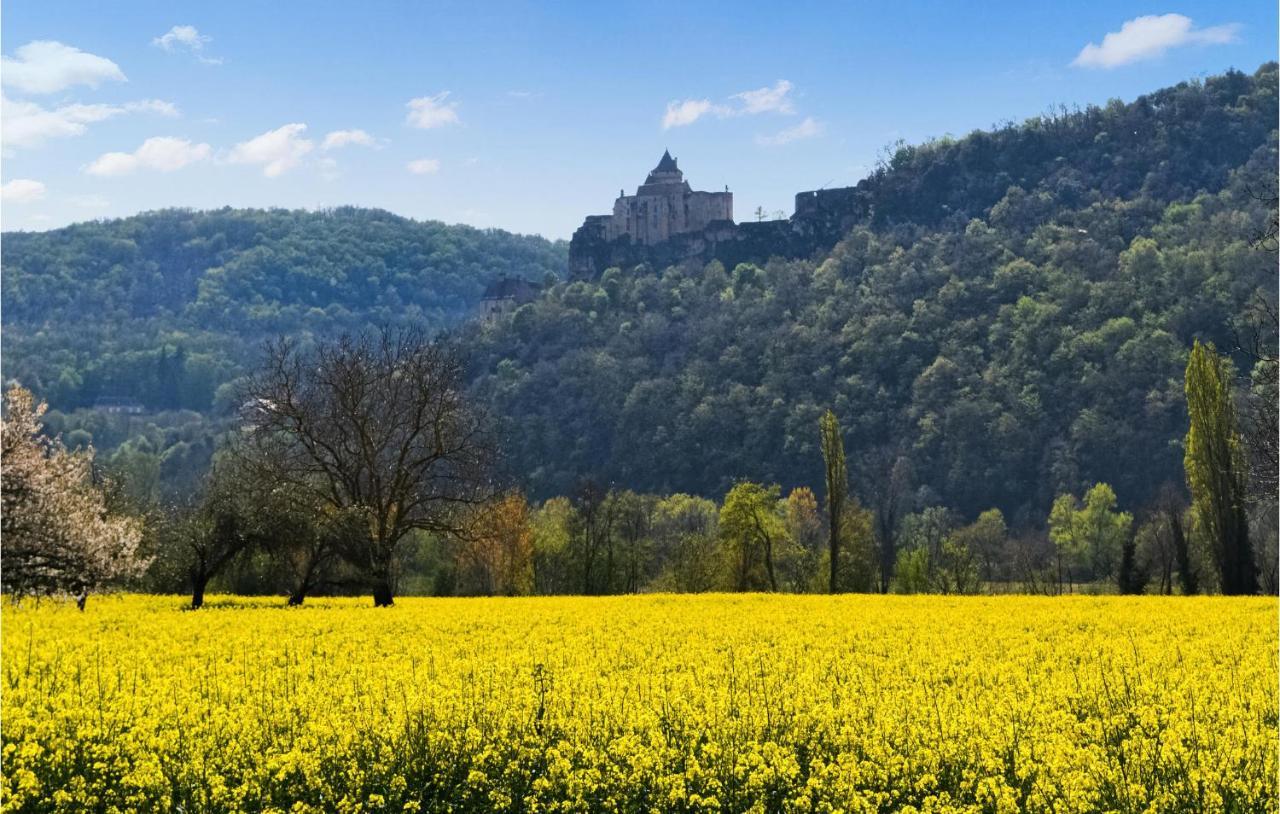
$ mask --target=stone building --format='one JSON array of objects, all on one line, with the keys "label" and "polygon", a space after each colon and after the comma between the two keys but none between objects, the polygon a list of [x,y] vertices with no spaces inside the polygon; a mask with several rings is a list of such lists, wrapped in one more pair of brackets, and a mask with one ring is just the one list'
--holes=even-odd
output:
[{"label": "stone building", "polygon": [[487,286],[482,296],[480,310],[482,318],[489,320],[513,311],[521,305],[531,302],[536,299],[541,289],[540,285],[519,278],[503,277]]},{"label": "stone building", "polygon": [[727,189],[723,192],[693,191],[669,151],[664,151],[662,158],[633,196],[627,196],[621,192],[614,205],[612,216],[605,225],[605,239],[614,241],[625,235],[639,245],[653,245],[665,241],[678,234],[700,231],[716,221],[733,222],[732,193]]},{"label": "stone building", "polygon": [[694,191],[668,151],[664,151],[663,157],[632,196],[621,190],[610,215],[588,216],[570,244],[570,276],[583,277],[599,271],[580,249],[587,245],[620,244],[635,247],[650,247],[665,243],[678,236],[702,232],[715,225],[733,226],[733,198],[727,187],[723,192]]},{"label": "stone building", "polygon": [[145,407],[137,401],[128,397],[107,395],[98,397],[91,407],[98,412],[110,414],[139,415],[145,412]]},{"label": "stone building", "polygon": [[620,191],[611,215],[590,215],[573,235],[569,249],[569,279],[589,280],[597,278],[605,269],[614,266],[626,268],[644,264],[656,269],[687,261],[707,262],[714,259],[730,267],[740,262],[765,262],[771,257],[804,257],[835,244],[853,224],[867,216],[868,206],[859,188],[827,189],[797,193],[795,214],[791,219],[753,223],[734,224],[732,192],[693,191],[668,151],[631,197]]}]

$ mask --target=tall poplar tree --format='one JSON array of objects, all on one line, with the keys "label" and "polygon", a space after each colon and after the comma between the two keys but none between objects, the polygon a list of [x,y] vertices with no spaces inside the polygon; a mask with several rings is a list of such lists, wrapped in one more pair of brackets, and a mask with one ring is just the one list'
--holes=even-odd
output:
[{"label": "tall poplar tree", "polygon": [[1218,355],[1213,345],[1197,341],[1190,354],[1186,370],[1185,389],[1190,425],[1186,439],[1184,465],[1196,520],[1209,536],[1218,566],[1223,594],[1249,594],[1257,591],[1257,572],[1249,536],[1246,508],[1245,464],[1235,411],[1231,396],[1231,374],[1227,360]]},{"label": "tall poplar tree", "polygon": [[829,591],[834,594],[838,589],[838,571],[841,524],[848,486],[848,476],[843,441],[838,420],[832,410],[827,410],[820,420],[821,448],[825,466],[826,506],[828,515],[830,572]]}]

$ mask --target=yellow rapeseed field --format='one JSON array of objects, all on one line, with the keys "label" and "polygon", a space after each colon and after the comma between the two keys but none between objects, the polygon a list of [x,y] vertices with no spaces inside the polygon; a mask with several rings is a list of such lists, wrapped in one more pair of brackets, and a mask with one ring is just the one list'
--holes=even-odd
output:
[{"label": "yellow rapeseed field", "polygon": [[1277,809],[1277,601],[1265,598],[992,598],[718,595],[518,599],[402,599],[391,609],[373,609],[366,600],[322,600],[291,610],[274,601],[217,599],[200,612],[184,611],[178,597],[94,597],[83,614],[70,604],[5,605],[3,612],[3,811],[285,812],[430,811],[1264,812]]}]

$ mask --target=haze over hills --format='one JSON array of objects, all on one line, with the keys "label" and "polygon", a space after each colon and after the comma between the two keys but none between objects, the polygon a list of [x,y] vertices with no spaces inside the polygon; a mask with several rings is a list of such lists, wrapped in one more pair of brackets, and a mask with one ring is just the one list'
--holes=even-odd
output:
[{"label": "haze over hills", "polygon": [[[845,422],[855,480],[870,488],[898,465],[922,500],[946,504],[970,515],[993,505],[1024,521],[1042,515],[1053,494],[1105,479],[1128,505],[1147,499],[1163,481],[1178,479],[1185,422],[1179,375],[1194,336],[1226,346],[1254,296],[1275,299],[1275,256],[1251,245],[1268,217],[1276,160],[1276,65],[1235,73],[1180,85],[1134,100],[902,149],[856,188],[860,215],[836,246],[800,246],[727,269],[719,263],[612,269],[593,280],[561,282],[505,320],[464,325],[459,335],[473,356],[476,393],[504,420],[510,468],[537,498],[570,491],[583,477],[643,490],[720,494],[737,477],[800,485],[817,479],[817,415],[830,405]],[[254,344],[273,334],[326,334],[384,323],[455,327],[473,312],[487,283],[507,275],[540,281],[565,269],[567,244],[345,208],[321,213],[275,210],[164,211],[35,234],[7,233],[3,241],[5,377],[21,379],[60,411],[86,407],[105,395],[136,400],[152,411],[182,408],[213,416],[228,405],[217,393],[252,361]],[[190,468],[208,457],[203,428],[160,434],[127,452],[163,456],[177,444],[203,443]],[[130,435],[95,418],[58,418],[60,430],[82,430],[108,451]]]}]

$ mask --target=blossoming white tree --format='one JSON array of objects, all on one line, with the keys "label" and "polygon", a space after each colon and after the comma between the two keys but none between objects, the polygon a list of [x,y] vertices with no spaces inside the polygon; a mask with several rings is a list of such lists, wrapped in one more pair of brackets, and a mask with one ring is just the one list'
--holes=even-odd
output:
[{"label": "blossoming white tree", "polygon": [[141,574],[149,561],[140,555],[141,525],[135,518],[110,515],[102,489],[92,482],[92,450],[67,450],[59,439],[45,436],[41,420],[47,405],[36,402],[31,392],[15,384],[5,393],[5,413],[0,431],[0,582],[5,591],[16,596],[63,594],[74,595],[82,610],[88,593],[112,582]]}]

